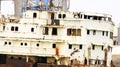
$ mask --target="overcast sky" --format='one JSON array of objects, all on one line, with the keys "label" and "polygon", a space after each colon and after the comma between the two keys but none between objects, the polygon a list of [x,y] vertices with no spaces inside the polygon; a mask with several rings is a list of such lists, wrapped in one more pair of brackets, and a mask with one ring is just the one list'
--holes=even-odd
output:
[{"label": "overcast sky", "polygon": [[113,19],[113,21],[117,26],[120,22],[120,0],[71,0],[70,11],[80,11],[91,12],[104,13],[111,14]]}]

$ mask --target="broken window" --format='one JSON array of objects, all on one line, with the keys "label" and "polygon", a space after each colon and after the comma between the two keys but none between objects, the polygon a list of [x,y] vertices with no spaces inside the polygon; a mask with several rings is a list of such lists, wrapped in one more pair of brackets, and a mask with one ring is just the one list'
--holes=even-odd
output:
[{"label": "broken window", "polygon": [[90,34],[90,30],[87,30],[87,34]]},{"label": "broken window", "polygon": [[96,20],[97,20],[97,16],[94,16],[93,19]]},{"label": "broken window", "polygon": [[12,31],[14,31],[14,27],[12,25],[11,30]]},{"label": "broken window", "polygon": [[79,45],[79,49],[82,49],[82,45]]},{"label": "broken window", "polygon": [[31,32],[34,32],[34,28],[31,28]]},{"label": "broken window", "polygon": [[71,29],[67,29],[67,34],[68,36],[71,35]]},{"label": "broken window", "polygon": [[51,13],[51,19],[54,19],[54,13]]},{"label": "broken window", "polygon": [[88,16],[88,19],[92,19],[92,16]]},{"label": "broken window", "polygon": [[15,27],[15,31],[18,31],[18,27]]},{"label": "broken window", "polygon": [[5,26],[3,26],[3,30],[5,30]]},{"label": "broken window", "polygon": [[55,48],[56,48],[56,44],[53,44],[52,47]]},{"label": "broken window", "polygon": [[63,18],[66,18],[66,14],[63,14]]},{"label": "broken window", "polygon": [[102,20],[102,17],[98,17],[98,20]]},{"label": "broken window", "polygon": [[80,13],[76,14],[78,15],[78,18],[80,18]]},{"label": "broken window", "polygon": [[52,25],[60,25],[60,20],[52,20]]},{"label": "broken window", "polygon": [[92,49],[94,50],[95,49],[95,45],[92,45]]},{"label": "broken window", "polygon": [[81,18],[84,16],[81,14],[80,17]]},{"label": "broken window", "polygon": [[106,36],[108,36],[108,31],[106,31]]},{"label": "broken window", "polygon": [[96,33],[96,30],[93,30],[93,35],[97,34]]},{"label": "broken window", "polygon": [[62,17],[61,14],[58,14],[58,18],[61,18]]},{"label": "broken window", "polygon": [[109,17],[108,16],[108,21],[112,21],[113,20]]},{"label": "broken window", "polygon": [[117,43],[115,39],[113,42],[113,45],[116,45]]},{"label": "broken window", "polygon": [[57,35],[57,28],[52,28],[52,35]]},{"label": "broken window", "polygon": [[104,46],[102,46],[102,51],[104,48]]},{"label": "broken window", "polygon": [[69,44],[69,49],[72,49],[72,44]]},{"label": "broken window", "polygon": [[84,19],[87,19],[87,15],[84,15]]},{"label": "broken window", "polygon": [[81,29],[77,29],[77,36],[81,36]]},{"label": "broken window", "polygon": [[74,37],[76,34],[76,29],[72,29],[71,35],[72,34]]},{"label": "broken window", "polygon": [[113,39],[113,32],[110,32],[110,39]]},{"label": "broken window", "polygon": [[33,13],[33,18],[36,18],[37,17],[37,13]]},{"label": "broken window", "polygon": [[108,50],[109,52],[111,47],[109,46],[108,46]]},{"label": "broken window", "polygon": [[102,35],[104,36],[104,32],[106,31],[102,31]]},{"label": "broken window", "polygon": [[43,35],[48,35],[48,31],[49,31],[48,27],[45,27],[43,30]]}]

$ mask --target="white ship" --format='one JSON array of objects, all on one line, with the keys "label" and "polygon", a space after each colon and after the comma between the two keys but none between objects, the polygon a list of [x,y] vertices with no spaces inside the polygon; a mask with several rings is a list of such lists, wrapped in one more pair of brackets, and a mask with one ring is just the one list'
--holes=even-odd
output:
[{"label": "white ship", "polygon": [[12,18],[4,19],[6,18],[1,18],[0,25],[0,65],[3,65],[3,67],[56,67],[74,67],[78,67],[86,65],[88,67],[96,67],[100,66],[101,67],[105,66],[106,67],[110,67],[111,65],[112,59],[113,31],[114,24],[112,21],[112,16],[107,14],[96,13],[86,12],[71,12],[67,11],[66,12],[67,8],[66,6],[63,10],[63,6],[54,7],[54,4],[58,3],[56,1],[52,2],[52,0],[51,0],[49,5],[47,6],[49,7],[44,7],[44,2],[40,1],[39,6],[34,8],[35,9],[29,9],[24,13],[22,18],[19,20]]}]

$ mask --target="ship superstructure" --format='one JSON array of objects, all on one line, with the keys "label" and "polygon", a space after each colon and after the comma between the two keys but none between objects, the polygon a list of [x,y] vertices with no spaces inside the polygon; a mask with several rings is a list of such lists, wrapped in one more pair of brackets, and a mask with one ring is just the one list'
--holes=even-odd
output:
[{"label": "ship superstructure", "polygon": [[[6,64],[11,65],[9,64],[14,64],[14,67],[17,67],[15,66],[18,61],[20,67],[26,67],[24,63],[32,63],[31,66],[34,67],[38,67],[43,66],[47,67],[50,64],[50,66],[53,65],[63,65],[70,66],[74,65],[74,62],[81,65],[86,65],[91,67],[96,66],[106,66],[110,67],[111,62],[112,58],[112,49],[113,39],[112,41],[113,35],[113,30],[114,24],[112,21],[112,16],[107,14],[94,13],[82,12],[73,12],[57,10],[51,6],[49,10],[32,9],[28,9],[25,13],[24,11],[23,17],[18,21],[13,18],[9,18],[6,20],[1,19],[0,28],[0,63],[2,64]],[[20,62],[22,65],[22,62],[24,66],[20,66]],[[48,64],[48,65],[44,65],[44,64]]]}]

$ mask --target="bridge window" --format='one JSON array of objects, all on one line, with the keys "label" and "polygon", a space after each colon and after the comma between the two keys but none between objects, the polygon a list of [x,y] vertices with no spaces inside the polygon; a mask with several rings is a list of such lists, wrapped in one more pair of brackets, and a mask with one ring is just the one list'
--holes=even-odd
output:
[{"label": "bridge window", "polygon": [[96,20],[99,18],[96,16],[94,16],[93,19]]}]

